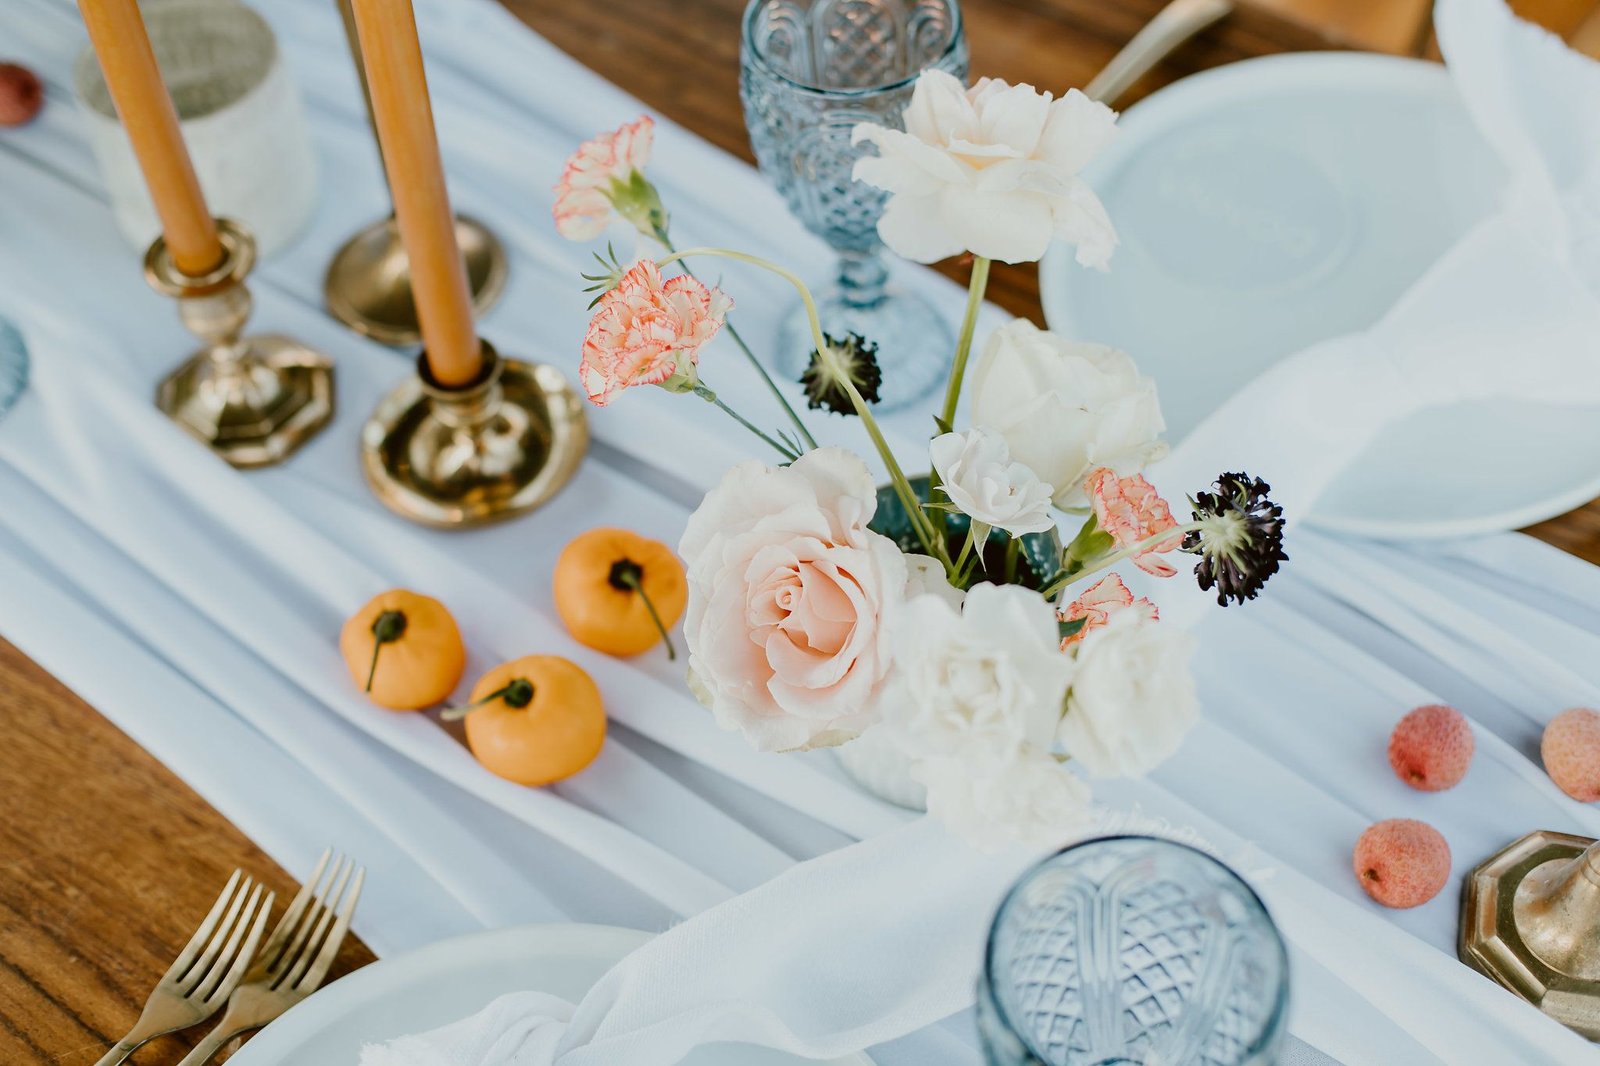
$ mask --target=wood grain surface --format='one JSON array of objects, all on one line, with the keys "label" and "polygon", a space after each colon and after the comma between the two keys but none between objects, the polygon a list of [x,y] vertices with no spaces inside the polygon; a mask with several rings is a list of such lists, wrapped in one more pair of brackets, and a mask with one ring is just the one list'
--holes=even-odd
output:
[{"label": "wood grain surface", "polygon": [[[295,885],[262,852],[159,763],[9,644],[0,644],[0,979],[0,1063],[88,1066],[134,1021],[146,994],[187,938],[233,867],[244,866],[287,899]],[[746,159],[749,152],[736,93],[739,17],[744,0],[505,0],[526,23],[660,112]],[[964,0],[975,70],[1056,89],[1084,84],[1160,6],[1158,0]],[[1132,94],[1134,98],[1195,70],[1252,55],[1315,47],[1366,47],[1401,52],[1425,49],[1427,37],[1422,0],[1256,0],[1148,76]],[[1592,505],[1530,530],[1537,536],[1592,562],[1600,562],[1600,507]],[[1522,0],[1519,8],[1553,27],[1600,44],[1593,0]],[[990,295],[1016,313],[1039,316],[1037,285],[1033,269],[997,269]],[[133,1060],[142,1064],[174,1063],[198,1033],[151,1044]],[[338,973],[371,960],[371,953],[352,941],[341,955]]]}]

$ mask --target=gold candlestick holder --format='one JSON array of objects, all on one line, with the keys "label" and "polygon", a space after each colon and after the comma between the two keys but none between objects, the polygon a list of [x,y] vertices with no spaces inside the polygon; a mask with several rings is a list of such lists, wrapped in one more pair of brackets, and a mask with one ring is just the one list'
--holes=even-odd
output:
[{"label": "gold candlestick holder", "polygon": [[164,238],[157,238],[145,255],[145,280],[158,291],[177,300],[181,321],[204,345],[159,384],[156,404],[183,427],[237,468],[259,467],[281,462],[331,420],[334,408],[332,360],[290,338],[276,334],[241,337],[253,305],[245,280],[255,263],[255,241],[248,229],[236,221],[218,218],[217,223],[224,259],[206,275],[192,276],[180,271],[170,257]]},{"label": "gold candlestick holder", "polygon": [[[384,345],[408,346],[420,343],[422,336],[411,285],[409,260],[393,214],[362,229],[339,249],[330,264],[324,283],[324,299],[331,314],[351,329]],[[467,216],[457,215],[455,221],[456,240],[464,258],[474,311],[481,316],[502,295],[508,274],[507,257],[501,242],[485,225]]]},{"label": "gold candlestick holder", "polygon": [[1550,831],[1537,831],[1517,840],[1479,866],[1467,880],[1463,893],[1458,953],[1464,961],[1563,1024],[1591,1040],[1600,1040],[1600,840]]},{"label": "gold candlestick holder", "polygon": [[588,447],[588,427],[582,400],[567,379],[554,367],[501,358],[491,345],[483,341],[484,369],[477,381],[459,388],[445,388],[432,379],[425,356],[419,357],[417,374],[385,396],[361,434],[362,468],[377,497],[391,510],[421,524],[442,528],[464,528],[500,521],[531,510],[548,501],[573,477]]},{"label": "gold candlestick holder", "polygon": [[[331,314],[349,328],[380,343],[395,346],[411,346],[423,340],[411,286],[410,262],[393,213],[361,229],[336,252],[324,280],[324,299]],[[464,259],[473,308],[478,318],[496,303],[505,288],[509,262],[501,241],[482,222],[459,214],[455,218],[456,243]],[[371,97],[350,0],[337,0],[371,129],[377,140]],[[390,187],[385,163],[385,187]]]}]

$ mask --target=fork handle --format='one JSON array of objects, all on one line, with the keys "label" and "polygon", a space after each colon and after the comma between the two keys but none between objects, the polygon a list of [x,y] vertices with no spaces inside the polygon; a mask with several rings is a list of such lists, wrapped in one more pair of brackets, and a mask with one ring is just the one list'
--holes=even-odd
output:
[{"label": "fork handle", "polygon": [[126,1060],[145,1040],[136,1038],[131,1034],[118,1041],[94,1066],[118,1066]]},{"label": "fork handle", "polygon": [[246,1030],[233,1028],[224,1024],[220,1024],[208,1032],[187,1056],[182,1059],[178,1066],[204,1066],[221,1050],[226,1043]]}]

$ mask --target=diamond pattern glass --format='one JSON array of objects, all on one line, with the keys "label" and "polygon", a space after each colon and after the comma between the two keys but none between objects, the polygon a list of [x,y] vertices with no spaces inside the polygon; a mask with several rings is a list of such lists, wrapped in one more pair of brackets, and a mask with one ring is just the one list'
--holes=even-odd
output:
[{"label": "diamond pattern glass", "polygon": [[[902,114],[919,73],[934,66],[965,80],[968,56],[956,0],[752,0],[745,15],[740,90],[753,149],[763,172],[782,194],[790,211],[840,255],[837,281],[817,295],[823,329],[837,337],[854,331],[877,343],[884,382],[882,408],[893,409],[919,399],[941,381],[955,345],[951,330],[937,311],[920,299],[890,288],[876,227],[885,203],[884,193],[851,179],[853,164],[867,148],[851,145],[851,131],[861,121],[903,129]],[[780,337],[780,371],[795,378],[805,369],[813,343],[804,310],[798,307],[784,321]]]},{"label": "diamond pattern glass", "polygon": [[21,335],[6,319],[0,317],[0,417],[4,416],[20,396],[28,380],[29,364],[28,353]]},{"label": "diamond pattern glass", "polygon": [[1149,837],[1115,837],[1086,842],[1061,852],[1032,870],[1012,891],[996,916],[979,991],[979,1023],[988,1063],[997,1066],[1264,1066],[1273,1062],[1284,1033],[1288,982],[1286,948],[1254,891],[1221,863],[1186,845]]}]

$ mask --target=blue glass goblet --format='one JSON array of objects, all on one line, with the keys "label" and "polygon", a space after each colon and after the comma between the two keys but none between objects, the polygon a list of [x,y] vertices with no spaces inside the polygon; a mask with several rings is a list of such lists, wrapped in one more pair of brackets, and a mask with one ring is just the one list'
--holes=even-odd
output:
[{"label": "blue glass goblet", "polygon": [[0,417],[4,416],[20,396],[27,382],[29,374],[29,359],[27,350],[20,332],[6,319],[0,317]]},{"label": "blue glass goblet", "polygon": [[[957,0],[752,0],[746,11],[741,50],[741,97],[752,145],[763,172],[783,194],[790,211],[840,255],[836,284],[817,294],[823,330],[837,338],[853,331],[876,343],[883,380],[881,409],[900,408],[924,396],[943,379],[955,341],[943,317],[923,299],[891,288],[876,226],[887,198],[884,192],[851,179],[853,164],[867,149],[850,144],[852,129],[864,121],[898,129],[918,75],[934,67],[966,80],[968,56]],[[797,305],[780,327],[778,371],[795,379],[806,367],[814,344],[804,309]]]},{"label": "blue glass goblet", "polygon": [[1126,836],[1094,839],[1061,851],[1026,874],[1005,899],[993,924],[978,995],[979,1026],[989,1066],[1266,1066],[1275,1061],[1286,1031],[1288,968],[1285,945],[1258,897],[1234,872],[1202,852],[1165,839]]}]

